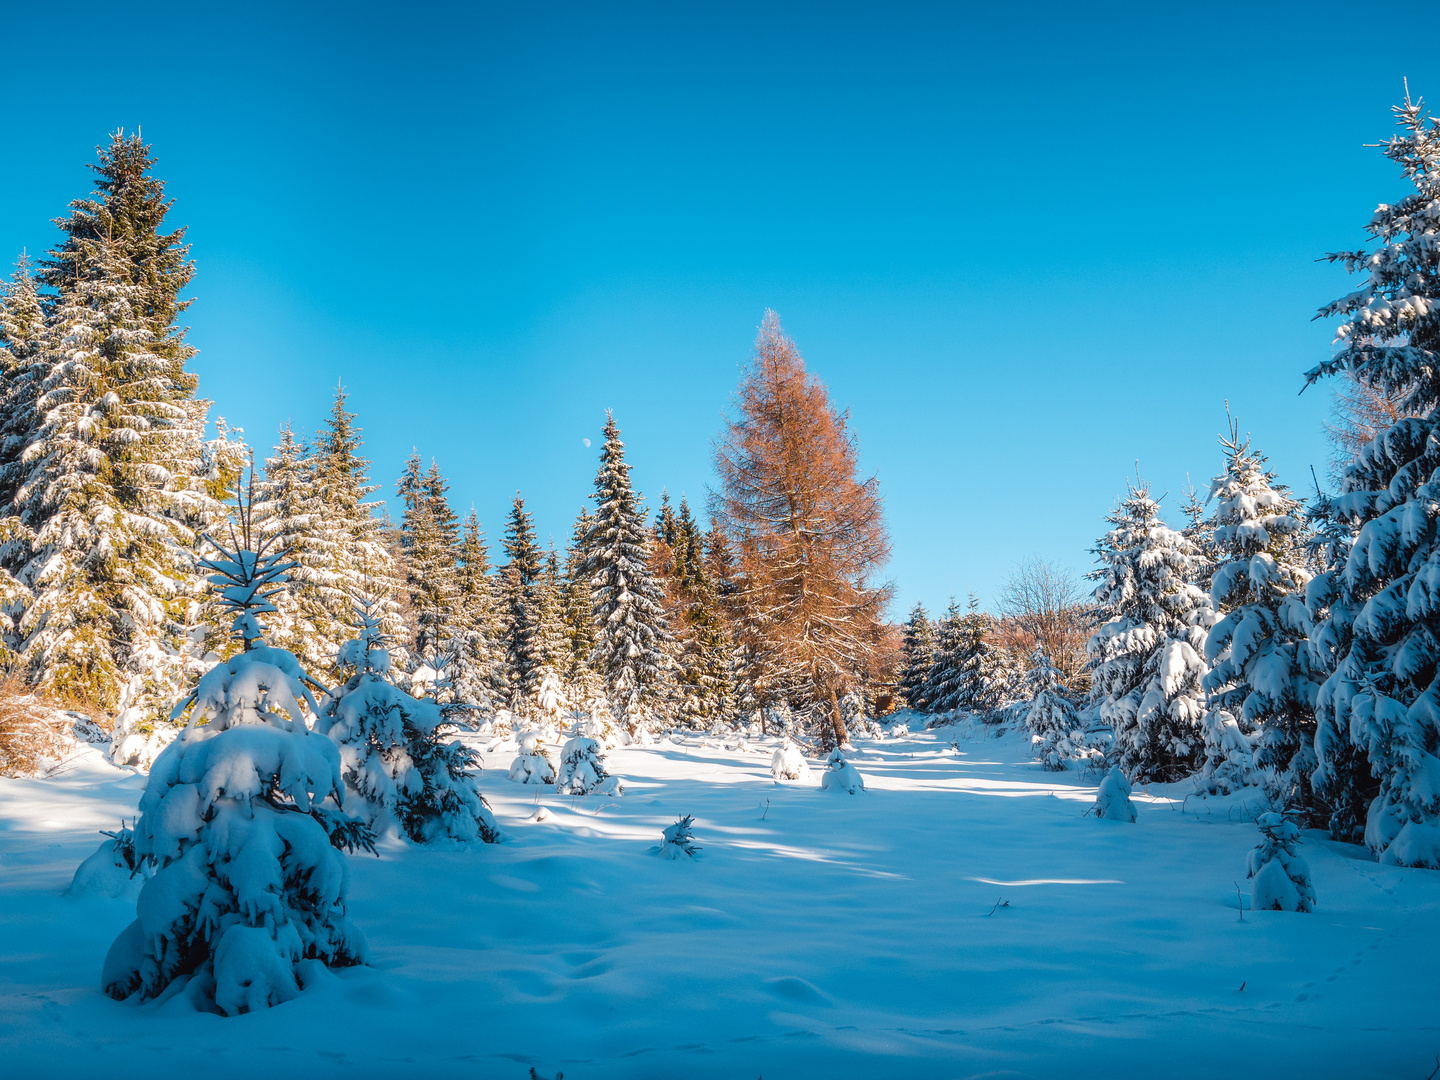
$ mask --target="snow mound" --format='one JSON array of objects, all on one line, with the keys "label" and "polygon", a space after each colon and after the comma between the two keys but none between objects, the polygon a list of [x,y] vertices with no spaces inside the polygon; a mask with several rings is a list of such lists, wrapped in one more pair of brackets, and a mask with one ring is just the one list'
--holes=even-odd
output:
[{"label": "snow mound", "polygon": [[841,749],[835,748],[827,759],[827,767],[821,778],[820,786],[822,790],[836,791],[853,795],[863,792],[865,788],[863,778],[859,772],[843,755]]},{"label": "snow mound", "polygon": [[775,750],[770,767],[775,781],[788,780],[810,781],[811,773],[804,756],[794,744],[787,741],[785,744]]},{"label": "snow mound", "polygon": [[1113,766],[1101,783],[1098,790],[1095,805],[1096,816],[1106,820],[1135,822],[1137,818],[1136,810],[1129,797],[1133,789],[1117,765]]}]

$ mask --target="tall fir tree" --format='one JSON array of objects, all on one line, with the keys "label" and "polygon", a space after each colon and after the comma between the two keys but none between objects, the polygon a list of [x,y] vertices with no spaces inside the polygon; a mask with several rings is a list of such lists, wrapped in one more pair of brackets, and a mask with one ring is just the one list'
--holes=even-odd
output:
[{"label": "tall fir tree", "polygon": [[[39,428],[41,420],[36,404],[40,394],[40,383],[47,373],[46,365],[48,330],[42,298],[28,259],[22,256],[11,279],[0,287],[0,516],[8,517],[16,513],[14,498],[24,474],[22,454]],[[0,559],[12,566],[14,560],[0,552]]]},{"label": "tall fir tree", "polygon": [[1208,595],[1192,583],[1204,558],[1186,536],[1164,524],[1146,485],[1136,484],[1108,519],[1112,527],[1093,550],[1102,565],[1090,576],[1099,581],[1093,599],[1106,618],[1087,645],[1092,675],[1092,700],[1101,719],[1113,726],[1118,764],[1132,780],[1176,780],[1199,767],[1203,741],[1204,694],[1200,684],[1208,668],[1203,658],[1207,631],[1214,618]]},{"label": "tall fir tree", "polygon": [[600,467],[595,483],[596,517],[582,545],[581,572],[589,578],[597,640],[590,661],[603,678],[612,712],[632,735],[667,712],[674,695],[674,674],[670,651],[673,638],[663,614],[664,593],[654,579],[649,566],[648,539],[640,499],[630,483],[630,466],[624,461],[624,446],[612,414],[607,413]]},{"label": "tall fir tree", "polygon": [[448,501],[448,485],[433,460],[428,472],[422,472],[419,452],[413,453],[396,488],[404,507],[400,538],[406,588],[415,625],[412,652],[418,661],[437,667],[443,650],[457,642],[459,523]]},{"label": "tall fir tree", "polygon": [[1369,249],[1331,253],[1329,259],[1365,276],[1359,288],[1319,310],[1318,318],[1339,318],[1334,355],[1307,373],[1307,384],[1342,373],[1393,403],[1401,418],[1380,430],[1343,471],[1340,495],[1327,507],[1331,520],[1349,528],[1356,539],[1340,565],[1317,575],[1307,589],[1307,605],[1318,622],[1312,642],[1331,673],[1317,694],[1315,747],[1319,763],[1312,780],[1317,794],[1335,808],[1334,830],[1348,840],[1364,814],[1363,840],[1384,863],[1440,869],[1440,624],[1440,545],[1435,508],[1440,501],[1440,255],[1435,240],[1440,214],[1440,126],[1409,93],[1394,113],[1401,131],[1382,146],[1413,188],[1397,201],[1379,205],[1366,229],[1374,242]]},{"label": "tall fir tree", "polygon": [[[1209,531],[1215,565],[1209,596],[1220,617],[1207,636],[1205,655],[1213,666],[1203,684],[1209,695],[1206,721],[1207,775],[1231,770],[1235,781],[1244,781],[1251,763],[1268,771],[1273,795],[1289,809],[1312,819],[1316,812],[1309,782],[1314,769],[1314,702],[1322,679],[1306,639],[1312,626],[1302,598],[1311,576],[1305,566],[1305,528],[1299,503],[1266,466],[1265,455],[1253,450],[1232,421],[1229,437],[1221,440],[1226,456],[1226,470],[1212,481],[1210,493],[1217,506]],[[1250,760],[1231,761],[1245,752],[1253,744],[1256,750]]]},{"label": "tall fir tree", "polygon": [[906,707],[921,712],[930,711],[924,687],[930,670],[934,663],[936,648],[936,630],[922,603],[916,603],[906,623],[902,638],[902,648],[904,664],[901,674],[899,690]]},{"label": "tall fir tree", "polygon": [[164,702],[175,697],[187,679],[187,631],[200,617],[204,581],[196,566],[198,531],[224,518],[218,465],[203,440],[208,403],[194,399],[196,380],[184,367],[194,352],[177,320],[190,302],[180,296],[194,272],[182,230],[166,233],[162,227],[172,204],[150,171],[155,161],[139,137],[117,133],[99,153],[94,194],[72,203],[70,215],[57,221],[65,240],[48,254],[36,277],[45,286],[46,344],[34,376],[36,426],[10,445],[20,462],[6,474],[12,510],[34,539],[29,545],[8,544],[9,568],[35,594],[20,623],[28,677],[42,687],[123,712],[123,722],[164,721]]},{"label": "tall fir tree", "polygon": [[319,510],[310,478],[313,463],[288,421],[280,429],[279,440],[264,465],[264,481],[258,485],[256,501],[251,509],[256,533],[293,564],[271,602],[276,610],[271,616],[267,637],[271,644],[297,654],[303,653],[303,643],[313,632],[313,627],[302,616],[302,593],[312,586],[320,570],[314,536],[319,524]]},{"label": "tall fir tree", "polygon": [[501,633],[495,580],[491,577],[488,548],[473,507],[465,520],[459,545],[456,575],[457,619],[460,629],[452,679],[457,698],[488,716],[496,706],[506,701],[505,667],[501,650]]},{"label": "tall fir tree", "polygon": [[595,674],[589,660],[595,645],[595,632],[589,583],[581,568],[584,540],[594,522],[586,507],[582,507],[573,527],[570,547],[567,551],[566,568],[563,590],[563,605],[567,655],[564,673],[568,683],[577,684]]},{"label": "tall fir tree", "polygon": [[670,545],[677,603],[677,645],[676,654],[679,703],[676,713],[682,722],[694,727],[714,726],[731,718],[734,712],[734,682],[731,668],[734,645],[721,609],[717,587],[710,573],[704,545],[705,535],[696,522],[683,494],[678,510],[672,514]]},{"label": "tall fir tree", "polygon": [[527,715],[536,707],[545,672],[544,646],[541,639],[543,557],[536,540],[532,515],[526,511],[523,499],[517,492],[508,521],[504,544],[507,562],[501,572],[503,644],[510,711],[522,716]]}]

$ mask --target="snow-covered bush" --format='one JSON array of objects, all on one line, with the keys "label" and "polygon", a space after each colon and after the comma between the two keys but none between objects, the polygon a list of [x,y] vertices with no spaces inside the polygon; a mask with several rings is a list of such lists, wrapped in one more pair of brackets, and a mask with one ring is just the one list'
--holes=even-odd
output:
[{"label": "snow-covered bush", "polygon": [[558,792],[580,795],[587,795],[592,793],[618,795],[623,789],[620,779],[608,773],[600,746],[593,738],[577,737],[567,741],[563,750],[555,786]]},{"label": "snow-covered bush", "polygon": [[1321,679],[1306,639],[1312,625],[1302,597],[1311,576],[1304,566],[1302,507],[1266,467],[1265,457],[1240,438],[1233,420],[1229,437],[1221,440],[1226,453],[1226,470],[1211,482],[1211,497],[1219,502],[1210,526],[1211,549],[1216,561],[1210,593],[1213,606],[1223,614],[1208,634],[1204,653],[1214,666],[1202,683],[1209,695],[1201,776],[1209,790],[1226,792],[1258,781],[1257,766],[1269,770],[1273,794],[1298,807],[1311,806],[1309,778],[1316,762],[1313,753],[1314,705]]},{"label": "snow-covered bush", "polygon": [[174,720],[190,713],[185,731],[156,758],[140,802],[132,858],[154,862],[156,870],[139,891],[136,920],[113,943],[102,968],[102,987],[111,997],[151,999],[183,977],[191,1003],[231,1015],[277,1004],[298,995],[302,960],[315,960],[332,967],[363,963],[367,949],[365,937],[345,916],[348,865],[335,843],[368,844],[368,833],[341,812],[344,791],[339,752],[331,741],[306,729],[304,711],[317,712],[312,689],[318,689],[289,652],[261,645],[257,614],[273,610],[267,600],[286,567],[262,551],[225,551],[205,563],[226,607],[236,614],[232,630],[245,650],[207,672],[194,692],[175,707]]},{"label": "snow-covered bush", "polygon": [[112,898],[137,895],[153,868],[152,862],[137,857],[133,830],[122,824],[121,828],[114,832],[101,832],[107,838],[77,869],[67,890],[67,895],[80,896],[91,895]]},{"label": "snow-covered bush", "polygon": [[784,744],[776,749],[772,757],[771,766],[772,775],[776,781],[785,780],[809,780],[811,775],[808,764],[803,754],[795,744],[787,740]]},{"label": "snow-covered bush", "polygon": [[349,677],[326,701],[315,727],[340,747],[345,783],[364,801],[362,811],[374,826],[395,824],[415,843],[446,838],[464,842],[497,842],[500,834],[473,777],[478,755],[458,740],[445,741],[453,731],[436,702],[413,697],[385,678],[391,667],[377,604],[362,599],[356,610],[359,636],[342,646],[338,662]]},{"label": "snow-covered bush", "polygon": [[1037,647],[1032,656],[1030,669],[1026,681],[1031,697],[1025,716],[1025,724],[1037,757],[1047,770],[1064,771],[1067,761],[1090,756],[1085,742],[1083,729],[1074,706],[1065,694],[1059,673],[1042,648]]},{"label": "snow-covered bush", "polygon": [[672,825],[665,828],[662,832],[662,842],[657,852],[661,857],[674,860],[684,857],[694,858],[701,849],[695,841],[691,828],[693,821],[692,815],[685,815]]},{"label": "snow-covered bush", "polygon": [[517,739],[519,754],[509,767],[508,778],[514,782],[531,785],[542,785],[553,784],[557,776],[553,765],[543,750],[539,734],[533,731],[521,732]]},{"label": "snow-covered bush", "polygon": [[1208,668],[1201,654],[1214,616],[1208,595],[1191,582],[1206,561],[1192,542],[1160,520],[1158,505],[1144,484],[1132,487],[1108,521],[1113,526],[1094,550],[1103,565],[1090,576],[1099,580],[1093,600],[1109,616],[1087,643],[1092,679],[1092,700],[1101,719],[1114,728],[1114,747],[1125,770],[1141,780],[1177,780],[1197,768],[1203,740],[1201,725],[1205,707],[1201,681]]},{"label": "snow-covered bush", "polygon": [[1252,890],[1251,910],[1312,912],[1315,905],[1315,895],[1308,864],[1295,850],[1300,842],[1298,825],[1280,813],[1271,812],[1260,815],[1256,820],[1262,835],[1262,842],[1248,855],[1247,868]]},{"label": "snow-covered bush", "polygon": [[859,772],[844,756],[840,748],[833,749],[827,759],[826,769],[821,776],[820,786],[822,790],[836,791],[854,795],[865,790],[863,778]]},{"label": "snow-covered bush", "polygon": [[1130,799],[1132,787],[1118,766],[1113,766],[1100,783],[1095,804],[1095,812],[1097,817],[1107,820],[1136,822],[1137,818],[1136,810]]}]

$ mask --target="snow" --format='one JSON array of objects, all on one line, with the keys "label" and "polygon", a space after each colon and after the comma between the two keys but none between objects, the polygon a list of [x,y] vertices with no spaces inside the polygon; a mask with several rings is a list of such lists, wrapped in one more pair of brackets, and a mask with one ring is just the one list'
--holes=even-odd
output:
[{"label": "snow", "polygon": [[[136,915],[131,898],[64,894],[78,866],[123,819],[133,820],[144,778],[85,748],[71,770],[49,779],[0,780],[0,1044],[6,1076],[141,1078],[201,1071],[210,1080],[260,1075],[486,1077],[640,1078],[1011,1076],[1015,1077],[1424,1077],[1440,1044],[1427,977],[1440,963],[1440,873],[1376,864],[1365,851],[1305,829],[1302,849],[1320,900],[1313,914],[1236,910],[1261,803],[1255,788],[1202,800],[1189,782],[1134,788],[1138,823],[1112,827],[1089,816],[1098,777],[1093,771],[1046,772],[1032,759],[1028,734],[964,724],[856,744],[847,754],[866,776],[864,798],[837,798],[813,785],[775,784],[769,766],[779,740],[752,739],[750,751],[706,746],[689,736],[608,751],[608,767],[627,778],[627,799],[567,795],[506,780],[518,746],[505,739],[486,754],[481,786],[508,841],[492,845],[426,847],[391,837],[376,856],[350,856],[349,916],[371,941],[370,965],[332,970],[300,961],[297,996],[275,1007],[228,1018],[197,1010],[184,988],[145,1006],[112,1001],[99,990],[106,951]],[[703,859],[655,858],[659,834],[687,814],[702,825]],[[292,993],[279,964],[273,985],[216,987],[216,996]],[[276,955],[275,945],[239,936],[226,948]]]}]

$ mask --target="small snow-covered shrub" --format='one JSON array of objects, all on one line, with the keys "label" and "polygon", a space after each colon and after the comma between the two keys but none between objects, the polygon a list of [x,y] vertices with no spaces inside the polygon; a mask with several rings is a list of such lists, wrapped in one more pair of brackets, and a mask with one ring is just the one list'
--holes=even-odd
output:
[{"label": "small snow-covered shrub", "polygon": [[676,822],[662,831],[662,842],[657,852],[661,857],[674,860],[684,857],[694,858],[701,849],[696,842],[691,829],[694,818],[690,815],[685,815]]},{"label": "small snow-covered shrub", "polygon": [[435,701],[417,699],[385,678],[391,667],[375,604],[362,601],[357,611],[359,637],[341,648],[338,662],[348,674],[346,682],[329,696],[315,727],[340,747],[345,782],[362,800],[371,824],[395,822],[413,842],[426,842],[447,838],[463,842],[497,842],[500,833],[473,778],[478,755],[458,740],[445,740],[454,730]]},{"label": "small snow-covered shrub", "polygon": [[1129,797],[1132,792],[1131,785],[1117,766],[1113,766],[1100,783],[1095,804],[1096,817],[1108,820],[1136,822],[1137,818],[1136,810]]},{"label": "small snow-covered shrub", "polygon": [[1251,910],[1312,912],[1315,905],[1315,895],[1308,864],[1295,850],[1300,842],[1298,825],[1279,813],[1271,812],[1260,815],[1256,820],[1263,840],[1248,856],[1247,867],[1252,889]]},{"label": "small snow-covered shrub", "polygon": [[73,896],[100,896],[110,898],[138,895],[152,868],[151,861],[139,858],[136,853],[133,830],[123,826],[115,832],[101,832],[107,839],[78,866],[66,893]]},{"label": "small snow-covered shrub", "polygon": [[45,763],[60,758],[73,743],[70,732],[74,717],[24,689],[18,678],[10,677],[0,683],[0,776],[13,777],[34,775],[46,767]]},{"label": "small snow-covered shrub", "polygon": [[787,740],[782,746],[777,748],[772,756],[771,767],[772,775],[776,781],[785,780],[810,780],[811,776],[809,766],[799,748]]},{"label": "small snow-covered shrub", "polygon": [[843,755],[842,751],[838,748],[831,752],[827,759],[827,767],[821,778],[820,786],[822,790],[836,791],[854,795],[865,791],[865,786],[861,774]]},{"label": "small snow-covered shrub", "polygon": [[622,782],[607,771],[600,746],[594,739],[583,737],[569,739],[564,747],[556,781],[557,791],[576,795],[601,794],[619,795],[622,790]]},{"label": "small snow-covered shrub", "polygon": [[538,732],[528,731],[520,734],[518,741],[519,753],[509,768],[508,779],[514,782],[530,785],[542,785],[553,784],[556,779],[556,773],[553,765],[543,750]]}]

